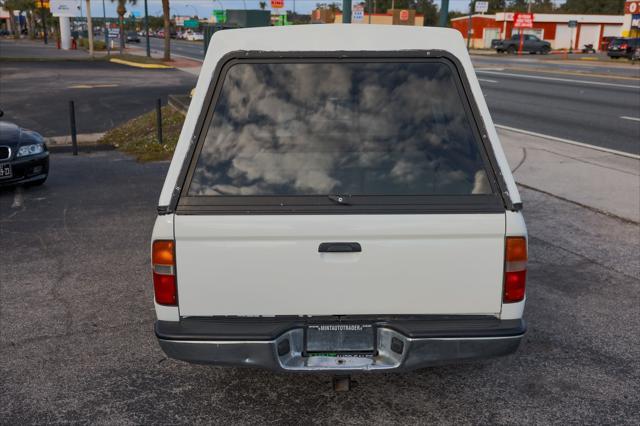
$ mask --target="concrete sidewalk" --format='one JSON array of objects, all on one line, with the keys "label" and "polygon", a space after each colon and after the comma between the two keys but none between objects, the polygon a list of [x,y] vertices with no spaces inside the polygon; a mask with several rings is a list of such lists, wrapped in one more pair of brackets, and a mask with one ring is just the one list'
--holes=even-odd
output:
[{"label": "concrete sidewalk", "polygon": [[[621,155],[592,148],[574,145],[514,131],[499,129],[500,138],[517,183],[525,187],[546,193],[571,202],[627,220],[640,223],[640,159],[631,155]],[[524,208],[526,213],[526,200],[524,200]]]},{"label": "concrete sidewalk", "polygon": [[42,40],[29,40],[21,39],[17,40],[8,38],[0,39],[0,57],[5,58],[43,59],[77,60],[90,59],[87,51],[83,49],[69,50],[58,49],[56,43],[55,39],[49,41],[46,46]]}]

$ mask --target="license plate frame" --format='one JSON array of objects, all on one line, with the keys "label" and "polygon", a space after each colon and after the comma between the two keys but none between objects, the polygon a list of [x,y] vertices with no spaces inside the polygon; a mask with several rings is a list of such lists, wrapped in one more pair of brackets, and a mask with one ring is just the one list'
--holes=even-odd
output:
[{"label": "license plate frame", "polygon": [[376,353],[377,343],[377,330],[374,324],[366,323],[351,322],[347,323],[320,323],[308,324],[304,329],[304,353],[310,355],[318,354],[327,355],[371,355]]},{"label": "license plate frame", "polygon": [[5,179],[9,179],[13,177],[13,172],[12,167],[10,163],[0,163],[0,180]]}]

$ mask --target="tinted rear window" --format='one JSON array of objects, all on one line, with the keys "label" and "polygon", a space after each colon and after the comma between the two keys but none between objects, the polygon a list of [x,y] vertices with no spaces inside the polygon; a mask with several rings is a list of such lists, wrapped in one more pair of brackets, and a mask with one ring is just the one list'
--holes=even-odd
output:
[{"label": "tinted rear window", "polygon": [[492,192],[466,100],[463,96],[455,70],[445,61],[428,62],[238,63],[228,68],[187,193],[192,196],[284,196],[340,194],[363,195],[439,195],[488,194]]}]

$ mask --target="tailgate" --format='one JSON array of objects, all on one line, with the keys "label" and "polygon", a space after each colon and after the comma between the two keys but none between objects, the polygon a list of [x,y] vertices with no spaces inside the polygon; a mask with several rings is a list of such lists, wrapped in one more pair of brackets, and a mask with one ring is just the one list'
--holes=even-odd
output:
[{"label": "tailgate", "polygon": [[[179,309],[181,316],[239,315],[243,316],[373,314],[498,314],[501,308],[505,222],[505,214],[482,214],[372,215],[233,215],[175,215],[175,228]],[[358,242],[362,252],[320,253],[318,249],[322,242]]]}]

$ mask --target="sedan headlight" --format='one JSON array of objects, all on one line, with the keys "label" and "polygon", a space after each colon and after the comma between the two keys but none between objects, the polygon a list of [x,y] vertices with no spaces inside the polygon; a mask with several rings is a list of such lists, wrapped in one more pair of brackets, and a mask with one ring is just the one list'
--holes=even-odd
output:
[{"label": "sedan headlight", "polygon": [[19,148],[17,155],[17,157],[22,157],[31,155],[35,155],[43,152],[44,150],[44,145],[42,144],[30,144],[28,145],[24,145]]}]

